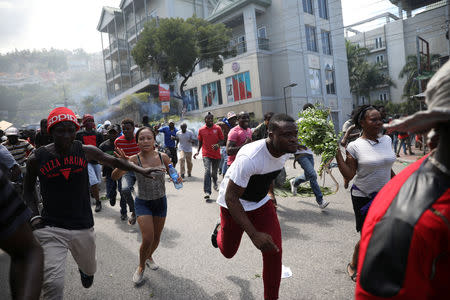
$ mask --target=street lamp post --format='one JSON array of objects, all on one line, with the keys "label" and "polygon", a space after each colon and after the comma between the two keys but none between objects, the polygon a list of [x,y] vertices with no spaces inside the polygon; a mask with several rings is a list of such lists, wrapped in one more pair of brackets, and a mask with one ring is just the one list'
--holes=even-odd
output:
[{"label": "street lamp post", "polygon": [[287,109],[286,93],[286,88],[290,87],[294,87],[297,86],[297,83],[292,83],[284,87],[283,88],[284,99],[285,109],[285,113],[288,114]]}]

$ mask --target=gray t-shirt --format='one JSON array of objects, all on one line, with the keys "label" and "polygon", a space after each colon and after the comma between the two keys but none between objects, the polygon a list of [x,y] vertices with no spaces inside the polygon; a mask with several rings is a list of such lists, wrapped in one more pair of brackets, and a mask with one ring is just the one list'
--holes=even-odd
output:
[{"label": "gray t-shirt", "polygon": [[182,132],[182,130],[178,130],[176,134],[179,140],[178,143],[178,149],[181,151],[188,152],[192,152],[192,141],[195,140],[195,136],[194,136],[193,132],[188,129],[187,129],[185,133]]},{"label": "gray t-shirt", "polygon": [[350,143],[349,144],[346,149],[352,157],[356,159],[358,163],[354,184],[361,191],[353,190],[352,192],[353,196],[366,197],[372,193],[380,191],[383,186],[391,179],[391,169],[393,164],[396,160],[396,156],[392,148],[391,139],[388,135],[384,135],[378,139],[378,143],[361,137]]}]

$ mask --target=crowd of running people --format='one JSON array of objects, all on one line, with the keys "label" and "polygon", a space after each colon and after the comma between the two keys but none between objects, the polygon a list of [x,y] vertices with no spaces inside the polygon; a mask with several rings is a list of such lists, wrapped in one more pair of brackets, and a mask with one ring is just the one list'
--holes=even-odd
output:
[{"label": "crowd of running people", "polygon": [[[219,220],[212,230],[211,243],[227,258],[232,258],[238,250],[244,231],[262,255],[264,299],[278,299],[282,265],[282,240],[273,181],[281,172],[286,161],[294,154],[305,173],[289,181],[294,195],[300,183],[308,180],[321,210],[330,203],[324,199],[317,182],[313,153],[297,139],[297,121],[285,114],[265,113],[263,122],[253,131],[249,128],[250,114],[244,111],[237,114],[230,112],[216,123],[211,113],[206,114],[203,125],[195,135],[183,122],[178,130],[173,120],[169,120],[166,126],[151,126],[145,117],[139,129],[131,119],[123,119],[120,125],[107,122],[96,127],[93,115],[85,115],[81,118],[68,108],[60,107],[51,111],[47,118],[41,121],[41,129],[32,140],[23,140],[15,127],[8,128],[5,133],[7,139],[0,147],[0,245],[11,257],[11,290],[14,299],[38,299],[41,293],[44,299],[62,299],[67,254],[69,249],[77,264],[82,284],[86,289],[92,285],[97,267],[92,203],[96,213],[101,213],[100,184],[105,176],[107,198],[112,207],[120,197],[120,218],[133,226],[137,221],[142,237],[138,264],[131,280],[137,285],[142,283],[146,267],[156,270],[158,266],[153,257],[163,230],[167,213],[166,173],[177,183],[192,175],[193,161],[201,152],[204,169],[203,191],[205,200],[209,201],[213,190],[218,193],[217,202],[220,207]],[[336,162],[347,186],[353,180],[350,191],[357,231],[360,235],[346,270],[351,279],[356,281],[356,299],[404,299],[447,298],[450,291],[450,63],[446,63],[430,81],[425,95],[428,109],[407,117],[386,122],[383,108],[365,105],[352,112],[352,119],[345,124],[345,135],[337,149]],[[391,137],[394,132],[428,134],[430,153],[397,174],[391,169],[399,153]],[[11,182],[23,178],[22,190],[12,188]],[[164,135],[164,152],[157,141],[158,132]],[[174,175],[172,171],[178,162],[180,173]],[[198,142],[197,152],[192,156],[193,146]],[[302,109],[315,109],[308,104]],[[135,184],[137,189],[135,198],[133,194]]]}]

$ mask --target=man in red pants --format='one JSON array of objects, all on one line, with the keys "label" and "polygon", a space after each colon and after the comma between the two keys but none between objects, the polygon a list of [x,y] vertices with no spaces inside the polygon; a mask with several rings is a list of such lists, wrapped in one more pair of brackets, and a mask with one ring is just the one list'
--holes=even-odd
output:
[{"label": "man in red pants", "polygon": [[246,145],[239,150],[235,160],[228,170],[221,184],[217,201],[220,206],[220,215],[221,221],[216,226],[211,238],[213,246],[220,249],[221,253],[227,258],[233,257],[237,252],[244,230],[257,248],[262,251],[263,265],[264,299],[278,299],[278,293],[281,279],[282,257],[281,232],[276,212],[276,202],[273,192],[273,181],[280,172],[289,156],[287,153],[295,153],[298,145],[297,128],[294,119],[284,114],[280,114],[273,117],[269,124],[269,135],[267,139],[263,139]]},{"label": "man in red pants", "polygon": [[386,126],[388,131],[415,132],[424,132],[434,129],[439,135],[438,147],[428,155],[407,167],[387,183],[374,200],[366,217],[361,237],[356,292],[356,299],[448,299],[450,295],[450,96],[450,62],[447,62],[433,77],[428,84],[426,94],[427,111],[421,111],[402,120],[397,120]]}]

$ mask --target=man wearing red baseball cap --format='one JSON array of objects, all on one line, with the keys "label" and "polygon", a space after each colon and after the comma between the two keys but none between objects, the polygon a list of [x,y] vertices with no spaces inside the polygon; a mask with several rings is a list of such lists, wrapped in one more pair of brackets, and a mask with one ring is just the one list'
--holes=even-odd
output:
[{"label": "man wearing red baseball cap", "polygon": [[[137,172],[147,176],[151,173],[162,170],[150,168],[144,169],[125,160],[108,155],[92,145],[85,145],[74,139],[79,126],[75,115],[69,108],[60,107],[52,110],[48,118],[48,132],[52,135],[54,143],[39,148],[29,157],[24,185],[24,200],[32,211],[30,222],[34,232],[44,251],[44,271],[43,294],[44,299],[63,299],[64,278],[67,250],[71,252],[78,265],[82,284],[86,288],[91,287],[96,269],[94,222],[90,204],[88,166],[88,161],[95,160],[110,167]],[[40,182],[43,206],[42,214],[40,216],[34,191],[37,176]]]}]

